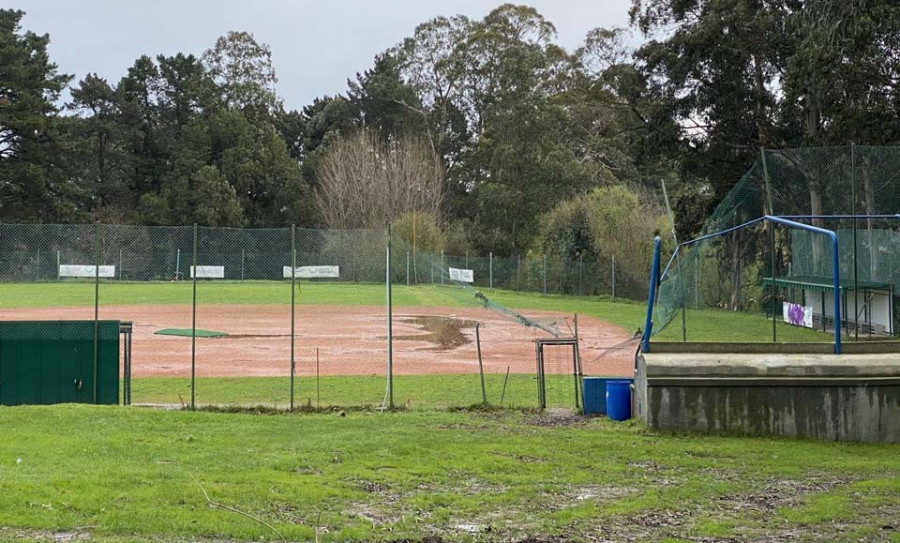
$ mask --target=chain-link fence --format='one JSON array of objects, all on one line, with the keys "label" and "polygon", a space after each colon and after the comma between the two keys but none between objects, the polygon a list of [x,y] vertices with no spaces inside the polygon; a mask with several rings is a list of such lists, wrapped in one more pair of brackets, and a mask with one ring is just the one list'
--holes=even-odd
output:
[{"label": "chain-link fence", "polygon": [[[108,225],[36,225],[0,224],[0,321],[103,320],[128,322],[129,381],[121,379],[122,395],[134,403],[193,406],[216,405],[260,405],[278,408],[371,407],[463,407],[483,403],[514,407],[537,407],[535,339],[554,336],[575,337],[574,316],[557,311],[511,309],[539,294],[602,295],[641,300],[646,296],[644,281],[615,270],[613,258],[566,261],[532,255],[508,258],[424,253],[380,230],[244,229],[197,227],[151,227]],[[608,350],[627,338],[623,330],[583,315],[579,334],[589,374],[628,374],[633,352]],[[558,357],[547,371],[568,384],[573,377],[572,361]],[[553,396],[574,406],[574,397]]]},{"label": "chain-link fence", "polygon": [[[845,337],[870,339],[894,336],[897,322],[895,296],[900,290],[900,191],[900,148],[852,146],[765,151],[705,223],[700,240],[680,247],[662,275],[654,332],[665,339],[695,341],[832,341],[836,326]],[[834,287],[833,247],[827,236],[784,223],[762,220],[766,214],[836,233],[839,286]]]}]

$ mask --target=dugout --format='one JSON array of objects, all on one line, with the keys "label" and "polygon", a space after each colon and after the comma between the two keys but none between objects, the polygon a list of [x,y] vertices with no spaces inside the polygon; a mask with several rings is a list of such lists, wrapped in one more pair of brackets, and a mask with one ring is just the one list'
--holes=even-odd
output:
[{"label": "dugout", "polygon": [[[861,333],[893,336],[895,328],[894,321],[894,293],[893,284],[888,282],[864,281],[849,279],[842,276],[840,281],[841,319],[840,324],[849,335],[851,329]],[[795,275],[774,278],[768,277],[762,279],[764,286],[770,287],[774,284],[779,294],[776,299],[810,308],[812,313],[812,327],[823,331],[834,330],[835,322],[833,278],[807,275]]]},{"label": "dugout", "polygon": [[70,403],[117,404],[119,387],[119,350],[120,321],[0,321],[0,405],[24,405]]}]

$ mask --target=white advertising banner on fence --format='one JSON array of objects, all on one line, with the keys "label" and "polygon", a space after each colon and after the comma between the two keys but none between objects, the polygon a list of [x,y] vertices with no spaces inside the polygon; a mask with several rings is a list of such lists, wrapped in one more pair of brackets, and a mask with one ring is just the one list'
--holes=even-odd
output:
[{"label": "white advertising banner on fence", "polygon": [[[91,278],[96,277],[98,271],[94,265],[59,265],[59,278],[66,277]],[[99,277],[104,278],[115,278],[115,265],[101,265],[99,268]]]},{"label": "white advertising banner on fence", "polygon": [[449,275],[451,280],[460,282],[473,283],[474,281],[474,274],[473,270],[469,269],[459,269],[450,267],[449,270]]},{"label": "white advertising banner on fence", "polygon": [[[325,265],[321,266],[305,266],[297,267],[295,271],[295,277],[303,279],[320,278],[339,278],[339,266],[330,266]],[[283,266],[283,278],[291,278],[291,266]]]},{"label": "white advertising banner on fence", "polygon": [[783,302],[783,314],[784,322],[797,326],[801,326],[809,328],[813,328],[813,312],[812,307],[804,306],[797,304],[787,302]]},{"label": "white advertising banner on fence", "polygon": [[[196,278],[217,279],[224,279],[224,266],[196,266]],[[194,266],[190,266],[190,278],[194,277],[195,270]]]}]

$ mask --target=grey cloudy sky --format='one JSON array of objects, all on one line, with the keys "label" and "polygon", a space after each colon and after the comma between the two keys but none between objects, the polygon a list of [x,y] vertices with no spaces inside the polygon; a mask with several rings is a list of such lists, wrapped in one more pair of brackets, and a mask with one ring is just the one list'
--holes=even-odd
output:
[{"label": "grey cloudy sky", "polygon": [[[213,45],[216,38],[229,30],[245,30],[253,33],[257,40],[271,45],[278,82],[278,90],[288,108],[300,108],[317,96],[344,92],[347,78],[371,66],[374,55],[410,36],[418,24],[438,15],[462,14],[478,19],[503,2],[499,0],[336,0],[324,1],[302,0],[4,0],[2,4],[26,11],[23,27],[41,34],[49,32],[51,39],[50,54],[62,72],[75,75],[77,80],[94,71],[115,84],[139,55],[173,54],[177,52],[200,54]],[[626,26],[630,0],[519,0],[534,7],[557,26],[560,44],[570,50],[578,46],[587,32],[594,27]]]}]

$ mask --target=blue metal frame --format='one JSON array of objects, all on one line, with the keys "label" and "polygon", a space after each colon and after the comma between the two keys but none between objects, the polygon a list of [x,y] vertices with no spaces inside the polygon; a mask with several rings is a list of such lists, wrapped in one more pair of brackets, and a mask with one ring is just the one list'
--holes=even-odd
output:
[{"label": "blue metal frame", "polygon": [[[840,324],[841,320],[840,299],[841,289],[840,285],[839,254],[838,238],[834,231],[809,225],[780,217],[765,215],[764,219],[770,222],[827,236],[831,240],[832,244],[833,288],[834,292],[835,340],[835,354],[841,354],[841,339]],[[824,306],[823,309],[823,320],[824,318]]]},{"label": "blue metal frame", "polygon": [[[643,339],[643,352],[650,352],[650,337],[652,329],[652,313],[656,298],[657,287],[662,278],[666,277],[679,251],[683,248],[708,239],[722,236],[740,229],[748,227],[761,222],[766,221],[827,236],[832,242],[832,256],[835,317],[835,354],[840,354],[842,349],[840,326],[841,313],[840,292],[839,249],[837,236],[834,231],[809,225],[778,216],[764,215],[764,216],[724,230],[706,235],[678,244],[662,273],[659,275],[660,243],[660,237],[655,237],[654,245],[653,265],[651,269],[650,288],[648,299],[648,307]],[[852,216],[795,215],[790,218],[855,218]],[[868,216],[868,218],[900,218],[900,215],[885,215],[883,216]]]},{"label": "blue metal frame", "polygon": [[649,284],[648,305],[643,338],[643,348],[644,352],[649,352],[649,345],[652,328],[652,313],[655,302],[657,287],[659,283],[659,273],[661,246],[661,238],[657,235],[654,239],[654,249]]}]

